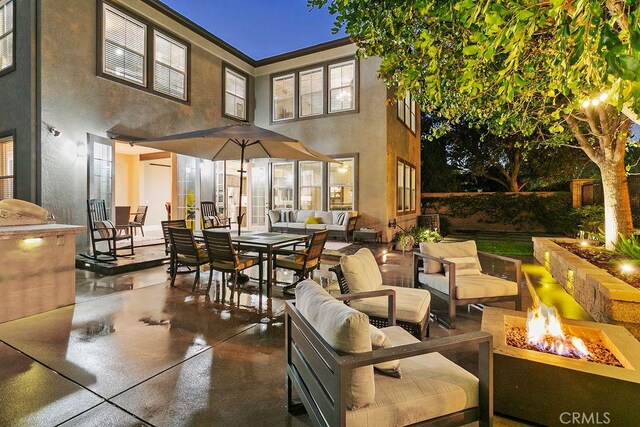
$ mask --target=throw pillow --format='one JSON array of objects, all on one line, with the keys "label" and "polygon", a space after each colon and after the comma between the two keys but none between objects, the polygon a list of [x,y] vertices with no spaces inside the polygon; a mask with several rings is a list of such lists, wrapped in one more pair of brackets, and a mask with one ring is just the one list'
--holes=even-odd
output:
[{"label": "throw pillow", "polygon": [[[447,261],[449,261],[455,264],[455,272],[456,276],[480,275],[481,271],[477,267],[477,261],[475,257],[452,257],[448,258],[443,258]],[[449,265],[444,264],[445,277],[449,277]]]},{"label": "throw pillow", "polygon": [[340,264],[346,281],[349,288],[350,293],[364,292],[378,289],[382,284],[382,277],[377,263],[373,255],[370,250],[366,248],[361,248],[354,255],[342,256],[340,260]]},{"label": "throw pillow", "polygon": [[[391,342],[383,331],[372,325],[369,325],[370,329],[370,334],[372,346],[372,350],[376,350],[382,348],[391,348],[392,346]],[[374,369],[378,371],[379,373],[396,378],[402,378],[400,367],[400,360],[394,360],[386,362],[378,363],[374,365]]]},{"label": "throw pillow", "polygon": [[307,224],[322,224],[324,223],[321,217],[308,217],[305,222]]},{"label": "throw pillow", "polygon": [[346,219],[346,214],[344,213],[339,213],[337,217],[337,225],[344,225],[345,217]]},{"label": "throw pillow", "polygon": [[101,221],[95,221],[94,226],[97,230],[102,238],[108,238],[112,237],[115,233],[115,225],[109,220],[105,220]]},{"label": "throw pillow", "polygon": [[280,222],[281,218],[281,211],[277,210],[270,210],[268,213],[271,224],[272,225],[278,222]]}]

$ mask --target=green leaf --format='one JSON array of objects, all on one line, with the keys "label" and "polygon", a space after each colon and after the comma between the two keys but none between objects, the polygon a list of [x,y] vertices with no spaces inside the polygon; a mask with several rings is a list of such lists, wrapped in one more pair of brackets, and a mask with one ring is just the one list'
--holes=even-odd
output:
[{"label": "green leaf", "polygon": [[609,50],[611,50],[618,46],[622,44],[618,36],[608,24],[605,24],[602,29],[600,37],[599,48],[605,47]]},{"label": "green leaf", "polygon": [[480,48],[476,45],[468,45],[464,47],[463,50],[464,55],[475,55],[478,53],[479,49]]},{"label": "green leaf", "polygon": [[526,21],[528,20],[535,15],[534,13],[526,9],[522,9],[524,10],[519,10],[516,14],[516,19],[520,21]]},{"label": "green leaf", "polygon": [[485,21],[487,24],[494,25],[500,25],[504,23],[504,21],[501,16],[497,13],[494,12],[490,12],[485,15]]}]

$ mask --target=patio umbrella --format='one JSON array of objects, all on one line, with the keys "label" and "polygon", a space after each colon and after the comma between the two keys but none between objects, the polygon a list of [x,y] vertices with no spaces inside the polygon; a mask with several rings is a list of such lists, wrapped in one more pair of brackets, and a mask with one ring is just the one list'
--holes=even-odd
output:
[{"label": "patio umbrella", "polygon": [[240,191],[238,215],[238,233],[239,235],[243,216],[241,212],[241,203],[243,192],[244,161],[256,158],[279,158],[293,160],[310,160],[330,162],[335,162],[335,160],[306,147],[299,141],[246,122],[235,124],[139,141],[130,145],[138,145],[189,156],[211,160],[241,160],[240,180]]}]

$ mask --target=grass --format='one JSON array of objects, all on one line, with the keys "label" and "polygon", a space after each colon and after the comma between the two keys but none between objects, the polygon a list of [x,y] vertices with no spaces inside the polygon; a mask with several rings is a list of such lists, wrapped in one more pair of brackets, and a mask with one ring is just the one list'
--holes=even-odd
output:
[{"label": "grass", "polygon": [[492,240],[482,240],[476,239],[477,247],[479,251],[487,252],[499,255],[512,256],[526,256],[533,257],[533,242],[525,242],[509,240],[500,241]]}]

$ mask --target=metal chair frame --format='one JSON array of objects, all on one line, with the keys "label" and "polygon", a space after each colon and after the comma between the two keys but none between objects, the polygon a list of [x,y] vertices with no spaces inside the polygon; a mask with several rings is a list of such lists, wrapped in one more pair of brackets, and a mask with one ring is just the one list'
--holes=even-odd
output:
[{"label": "metal chair frame", "polygon": [[[102,199],[87,199],[87,210],[88,226],[92,248],[92,255],[82,254],[86,257],[98,261],[116,261],[118,256],[134,256],[134,250],[133,237],[131,233],[124,234],[118,233],[119,229],[115,227],[99,227],[98,223],[109,220],[107,214],[105,201]],[[97,242],[107,242],[108,247],[108,251],[101,251],[97,249]],[[121,247],[117,247],[117,241],[129,240],[129,245]],[[118,255],[118,251],[129,250],[129,252],[122,255]],[[105,237],[103,233],[109,234]],[[108,258],[100,258],[104,256]]]},{"label": "metal chair frame", "polygon": [[[315,269],[319,269],[321,262],[321,256],[329,234],[328,230],[313,233],[306,250],[293,250],[281,249],[274,251],[273,269],[279,268],[290,269],[295,272],[298,278],[294,283],[287,285],[283,288],[285,292],[294,287],[300,282],[308,277],[309,273]],[[278,255],[294,255],[301,258],[300,269],[295,269],[278,263]],[[317,260],[317,264],[312,264],[313,260]]]}]

